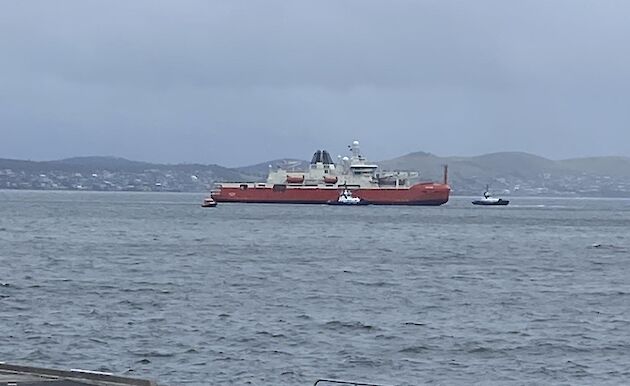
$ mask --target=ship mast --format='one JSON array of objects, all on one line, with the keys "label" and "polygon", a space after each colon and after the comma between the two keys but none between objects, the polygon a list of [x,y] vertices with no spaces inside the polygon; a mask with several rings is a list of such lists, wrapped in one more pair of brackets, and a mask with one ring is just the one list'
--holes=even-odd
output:
[{"label": "ship mast", "polygon": [[359,141],[354,140],[352,144],[352,145],[347,146],[349,147],[352,154],[351,160],[352,160],[351,164],[358,164],[363,163],[364,160],[365,162],[365,159],[361,154],[360,150]]}]

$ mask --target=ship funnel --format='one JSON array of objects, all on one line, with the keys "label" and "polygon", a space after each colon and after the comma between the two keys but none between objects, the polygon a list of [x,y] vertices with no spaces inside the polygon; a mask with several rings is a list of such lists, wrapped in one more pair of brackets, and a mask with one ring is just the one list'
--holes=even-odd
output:
[{"label": "ship funnel", "polygon": [[322,153],[321,150],[317,150],[314,154],[311,161],[311,164],[315,164],[319,162],[323,162],[321,161],[322,157]]},{"label": "ship funnel", "polygon": [[327,165],[333,164],[332,158],[328,152],[329,151],[324,150],[322,151],[322,155],[323,163],[325,164],[329,164]]},{"label": "ship funnel", "polygon": [[310,164],[314,164],[321,163],[326,165],[330,165],[334,164],[330,155],[327,150],[317,150],[314,154],[312,159]]}]

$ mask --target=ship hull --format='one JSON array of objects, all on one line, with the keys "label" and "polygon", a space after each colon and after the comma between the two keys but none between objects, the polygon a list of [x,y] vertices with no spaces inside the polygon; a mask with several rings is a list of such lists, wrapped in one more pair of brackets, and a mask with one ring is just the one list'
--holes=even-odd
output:
[{"label": "ship hull", "polygon": [[[216,191],[212,192],[212,198],[218,202],[272,203],[309,204],[324,204],[335,200],[339,197],[340,189],[336,187],[294,187],[288,186],[282,189],[270,186],[250,186],[246,188],[242,186],[222,186]],[[423,183],[407,187],[356,188],[351,190],[354,197],[358,197],[374,205],[413,205],[436,206],[442,205],[449,200],[450,188],[447,184]]]}]

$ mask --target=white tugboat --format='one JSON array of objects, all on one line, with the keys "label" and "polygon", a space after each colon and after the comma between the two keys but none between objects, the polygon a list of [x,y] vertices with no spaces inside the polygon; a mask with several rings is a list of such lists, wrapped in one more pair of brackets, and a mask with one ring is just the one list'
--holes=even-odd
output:
[{"label": "white tugboat", "polygon": [[217,206],[217,202],[211,197],[208,197],[204,199],[201,205],[203,207],[215,207]]},{"label": "white tugboat", "polygon": [[369,202],[358,197],[354,197],[351,191],[345,186],[344,189],[336,201],[334,200],[328,201],[327,204],[332,205],[347,205],[351,206],[362,205],[368,205]]}]

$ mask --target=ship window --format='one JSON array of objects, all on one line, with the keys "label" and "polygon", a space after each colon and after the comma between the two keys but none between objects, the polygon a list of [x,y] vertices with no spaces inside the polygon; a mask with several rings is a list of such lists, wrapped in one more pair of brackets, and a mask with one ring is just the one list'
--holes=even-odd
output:
[{"label": "ship window", "polygon": [[285,191],[286,189],[286,185],[282,184],[275,184],[273,187],[273,191]]},{"label": "ship window", "polygon": [[248,185],[246,184],[241,184],[240,187],[241,190],[246,190],[248,187]]},{"label": "ship window", "polygon": [[325,168],[324,173],[328,174],[326,173],[329,173],[329,171],[330,170],[326,169]]}]

